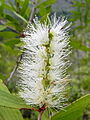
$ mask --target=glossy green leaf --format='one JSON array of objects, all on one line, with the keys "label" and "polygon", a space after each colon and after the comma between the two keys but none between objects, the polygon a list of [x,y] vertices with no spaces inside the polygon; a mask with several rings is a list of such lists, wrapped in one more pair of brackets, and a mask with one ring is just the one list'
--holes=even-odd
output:
[{"label": "glossy green leaf", "polygon": [[76,120],[80,118],[83,114],[84,111],[88,104],[89,106],[90,102],[90,94],[88,95],[84,95],[86,96],[82,97],[74,102],[68,106],[63,110],[62,110],[54,115],[52,118],[52,120]]}]

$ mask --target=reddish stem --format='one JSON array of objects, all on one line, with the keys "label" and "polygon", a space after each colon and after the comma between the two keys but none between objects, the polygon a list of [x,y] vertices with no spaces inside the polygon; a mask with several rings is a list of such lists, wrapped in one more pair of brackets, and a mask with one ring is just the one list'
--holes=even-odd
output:
[{"label": "reddish stem", "polygon": [[21,111],[23,109],[32,110],[40,112],[46,110],[44,109],[48,108],[43,105],[42,107],[38,109],[34,108],[21,108]]}]

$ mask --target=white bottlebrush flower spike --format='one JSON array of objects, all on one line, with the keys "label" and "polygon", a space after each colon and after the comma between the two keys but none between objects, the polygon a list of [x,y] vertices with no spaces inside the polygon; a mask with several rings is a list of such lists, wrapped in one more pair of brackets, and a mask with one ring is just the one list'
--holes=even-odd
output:
[{"label": "white bottlebrush flower spike", "polygon": [[26,37],[21,39],[25,44],[24,43],[25,52],[23,57],[21,63],[18,68],[19,81],[18,83],[20,87],[21,88],[19,93],[21,97],[25,100],[27,104],[39,107],[40,108],[43,106],[54,108],[60,108],[62,103],[64,99],[64,93],[67,82],[65,72],[68,65],[68,61],[66,60],[66,56],[69,54],[68,45],[69,47],[68,32],[69,25],[67,25],[68,21],[63,18],[59,18],[57,19],[55,15],[51,18],[52,20],[48,25],[45,23],[43,24],[38,21],[38,19],[36,19],[34,20],[34,24],[28,25],[27,30],[23,33],[27,36]]}]

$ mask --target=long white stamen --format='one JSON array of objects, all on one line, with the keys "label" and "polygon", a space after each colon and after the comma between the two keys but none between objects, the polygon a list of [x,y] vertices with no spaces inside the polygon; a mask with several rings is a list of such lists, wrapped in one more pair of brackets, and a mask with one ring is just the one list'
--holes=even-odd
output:
[{"label": "long white stamen", "polygon": [[66,59],[69,53],[68,47],[69,43],[68,36],[68,27],[70,26],[66,26],[68,22],[62,18],[56,18],[56,15],[55,15],[51,18],[53,19],[50,25],[42,24],[37,20],[35,18],[34,22],[34,26],[33,24],[27,27],[29,28],[24,33],[29,35],[22,39],[21,39],[24,43],[25,53],[21,62],[21,63],[18,68],[18,72],[19,80],[18,85],[21,88],[19,93],[20,95],[26,102],[28,104],[36,106],[41,107],[44,105],[48,107],[59,108],[62,106],[62,102],[64,101],[64,97],[63,99],[66,83],[67,85],[67,80],[65,74],[68,62]]}]

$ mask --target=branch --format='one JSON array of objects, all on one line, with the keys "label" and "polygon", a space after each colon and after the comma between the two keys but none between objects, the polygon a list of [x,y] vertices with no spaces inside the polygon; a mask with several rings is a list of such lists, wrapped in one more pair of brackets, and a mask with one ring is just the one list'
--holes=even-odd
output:
[{"label": "branch", "polygon": [[18,58],[16,63],[17,63],[10,74],[9,78],[7,79],[5,84],[8,85],[9,82],[13,76],[16,71],[19,64],[22,58],[23,52]]},{"label": "branch", "polygon": [[7,79],[5,84],[8,85],[8,83],[11,79],[16,71],[17,67],[17,66],[16,64],[10,75],[8,79]]}]

